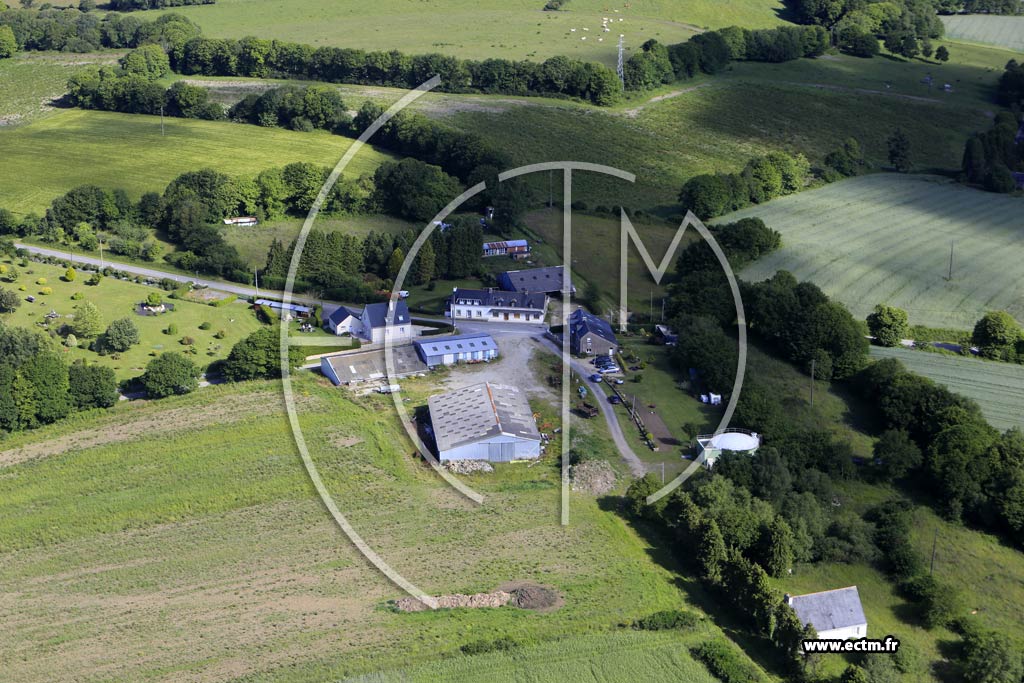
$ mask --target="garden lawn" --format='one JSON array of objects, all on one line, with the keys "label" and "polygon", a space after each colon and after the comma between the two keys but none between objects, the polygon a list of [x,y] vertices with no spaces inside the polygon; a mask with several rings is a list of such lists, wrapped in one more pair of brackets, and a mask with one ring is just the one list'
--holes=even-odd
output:
[{"label": "garden lawn", "polygon": [[[65,268],[28,261],[28,267],[16,266],[21,275],[15,283],[0,282],[0,287],[16,290],[25,297],[32,295],[37,299],[34,303],[24,302],[15,312],[0,315],[0,320],[5,324],[36,329],[58,329],[71,321],[75,306],[90,300],[100,310],[105,328],[114,319],[129,317],[139,330],[141,343],[120,354],[102,356],[87,349],[90,340],[79,339],[80,347],[72,349],[61,347],[68,362],[80,359],[105,365],[114,369],[119,380],[139,376],[152,357],[166,351],[186,351],[188,347],[180,342],[185,337],[192,337],[196,354],[190,358],[202,369],[214,361],[226,358],[235,343],[261,326],[246,303],[239,301],[220,307],[180,300],[166,299],[167,292],[154,287],[107,277],[97,286],[85,285],[90,273],[79,271],[75,282],[66,282],[61,279],[65,272]],[[166,302],[174,305],[175,310],[159,316],[142,316],[135,313],[136,306],[152,292],[161,292]],[[46,326],[45,315],[52,311],[62,316]],[[177,327],[177,333],[170,335],[163,332],[172,324]],[[210,330],[200,330],[199,324],[210,322]],[[43,286],[52,289],[52,294],[42,295]],[[77,301],[70,297],[80,292],[84,297]],[[39,278],[45,278],[46,285],[35,284]],[[3,259],[0,263],[11,265],[11,259]],[[213,336],[222,331],[224,335],[221,340]]]},{"label": "garden lawn", "polygon": [[[110,189],[123,188],[134,201],[148,191],[162,192],[171,180],[183,173],[209,167],[230,175],[254,175],[265,169],[302,161],[333,167],[351,143],[351,138],[320,132],[306,133],[235,123],[166,118],[162,135],[160,117],[84,110],[63,110],[46,118],[9,130],[0,130],[0,147],[4,152],[4,162],[0,168],[0,206],[19,213],[43,212],[52,200],[72,188],[87,183]],[[370,173],[389,156],[366,146],[346,169],[347,174],[354,176]]]}]

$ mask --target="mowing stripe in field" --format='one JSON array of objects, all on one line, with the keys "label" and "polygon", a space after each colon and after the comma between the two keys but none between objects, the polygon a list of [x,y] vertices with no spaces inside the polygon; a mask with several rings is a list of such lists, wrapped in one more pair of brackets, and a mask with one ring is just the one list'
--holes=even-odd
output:
[{"label": "mowing stripe in field", "polygon": [[946,35],[950,38],[998,46],[1012,50],[1024,52],[1024,16],[962,15],[940,16],[946,30]]},{"label": "mowing stripe in field", "polygon": [[945,386],[954,392],[975,400],[990,423],[998,429],[1008,429],[1012,427],[1024,427],[1024,366],[901,348],[871,347],[871,356],[875,358],[897,358],[910,370]]},{"label": "mowing stripe in field", "polygon": [[[969,328],[987,310],[1003,309],[1024,321],[1024,217],[1024,199],[977,191],[934,176],[878,174],[851,179],[747,209],[721,218],[720,223],[755,215],[783,234],[783,248],[743,270],[741,277],[755,281],[770,277],[778,270],[790,270],[798,279],[814,281],[829,295],[845,303],[857,318],[864,318],[876,304],[884,302],[906,309],[913,323],[944,327]],[[948,280],[951,243],[955,243],[953,278]]]}]

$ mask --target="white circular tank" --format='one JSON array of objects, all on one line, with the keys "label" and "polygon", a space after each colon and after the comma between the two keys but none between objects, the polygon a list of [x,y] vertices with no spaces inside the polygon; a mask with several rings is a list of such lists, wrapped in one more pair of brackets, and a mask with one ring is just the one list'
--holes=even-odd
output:
[{"label": "white circular tank", "polygon": [[713,437],[706,447],[722,451],[728,450],[740,452],[756,450],[759,446],[759,440],[756,434],[751,434],[740,432],[724,432]]}]

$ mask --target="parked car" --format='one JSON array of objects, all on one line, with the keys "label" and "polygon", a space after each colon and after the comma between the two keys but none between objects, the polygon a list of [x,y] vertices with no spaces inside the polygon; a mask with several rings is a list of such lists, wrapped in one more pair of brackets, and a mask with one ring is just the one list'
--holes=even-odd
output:
[{"label": "parked car", "polygon": [[616,379],[615,382],[616,385],[620,385],[624,384],[624,380],[622,379]]},{"label": "parked car", "polygon": [[600,382],[602,379],[602,375],[598,373],[595,373],[589,377],[590,381],[595,382]]},{"label": "parked car", "polygon": [[603,374],[608,373],[613,373],[620,372],[620,370],[617,366],[613,365],[606,366],[602,366],[598,371]]},{"label": "parked car", "polygon": [[614,394],[608,397],[608,399],[610,404],[620,404],[621,400],[619,396]]}]

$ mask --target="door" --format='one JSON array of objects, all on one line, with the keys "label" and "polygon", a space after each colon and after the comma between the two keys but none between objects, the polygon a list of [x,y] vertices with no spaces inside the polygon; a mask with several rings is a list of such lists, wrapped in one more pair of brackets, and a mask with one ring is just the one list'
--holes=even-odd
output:
[{"label": "door", "polygon": [[504,320],[507,321],[509,320],[509,314],[510,313],[506,312],[504,314]]}]

